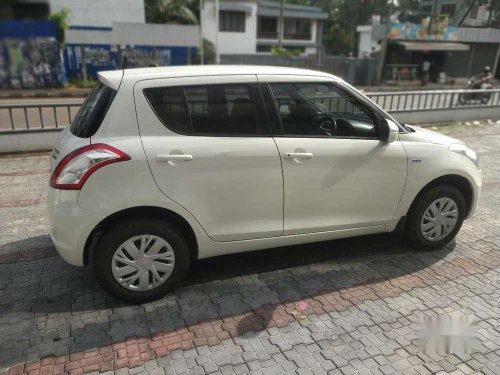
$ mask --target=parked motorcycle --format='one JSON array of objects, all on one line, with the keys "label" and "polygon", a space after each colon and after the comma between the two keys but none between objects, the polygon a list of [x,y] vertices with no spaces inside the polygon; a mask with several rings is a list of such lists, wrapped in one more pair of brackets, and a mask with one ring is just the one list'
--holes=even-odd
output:
[{"label": "parked motorcycle", "polygon": [[[460,94],[459,99],[459,103],[463,105],[476,103],[487,104],[491,98],[492,93],[486,92],[482,92],[474,93],[468,92]],[[472,79],[468,80],[468,85],[467,89],[472,90],[476,90],[491,89],[494,87],[490,84],[483,84],[479,81]]]}]

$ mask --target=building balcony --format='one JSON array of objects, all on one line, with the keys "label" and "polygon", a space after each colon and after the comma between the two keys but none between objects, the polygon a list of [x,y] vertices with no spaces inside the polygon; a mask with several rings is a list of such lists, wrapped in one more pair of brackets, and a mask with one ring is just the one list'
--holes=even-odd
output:
[{"label": "building balcony", "polygon": [[[283,38],[283,40],[288,41],[295,41],[299,42],[300,41],[311,42],[312,40],[312,35],[310,34],[287,33],[284,33]],[[257,39],[260,40],[270,40],[277,41],[278,39],[278,33],[276,32],[258,32],[257,35]]]},{"label": "building balcony", "polygon": [[312,36],[311,35],[310,33],[286,33],[285,31],[284,35],[284,39],[287,40],[305,40],[310,41]]},{"label": "building balcony", "polygon": [[278,34],[276,31],[272,32],[264,31],[258,31],[257,36],[258,39],[278,39]]}]

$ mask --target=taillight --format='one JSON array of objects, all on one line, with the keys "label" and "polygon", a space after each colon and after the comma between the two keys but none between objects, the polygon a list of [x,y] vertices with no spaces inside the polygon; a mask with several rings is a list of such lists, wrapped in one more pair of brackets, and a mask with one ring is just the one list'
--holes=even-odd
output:
[{"label": "taillight", "polygon": [[80,190],[85,182],[93,172],[106,165],[117,162],[131,160],[130,156],[111,146],[104,144],[94,144],[77,149],[70,153],[62,159],[55,169],[50,179],[50,186],[57,189],[70,190]]}]

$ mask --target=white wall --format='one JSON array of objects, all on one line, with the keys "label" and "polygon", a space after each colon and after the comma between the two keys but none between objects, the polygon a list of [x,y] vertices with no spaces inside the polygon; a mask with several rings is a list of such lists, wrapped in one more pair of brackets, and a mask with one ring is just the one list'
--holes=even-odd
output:
[{"label": "white wall", "polygon": [[[377,41],[372,39],[372,25],[363,25],[357,27],[357,32],[359,33],[358,52],[358,57],[361,58],[365,57],[366,55],[370,56],[370,53],[378,51],[382,48],[377,42]],[[374,49],[372,52],[372,47]]]},{"label": "white wall", "polygon": [[16,132],[0,134],[0,147],[1,153],[23,152],[45,150],[51,150],[58,136],[61,129],[57,129],[43,130],[31,132]]},{"label": "white wall", "polygon": [[482,5],[478,7],[477,17],[473,19],[470,16],[470,12],[468,16],[464,21],[463,26],[479,27],[483,25],[487,21],[489,17],[489,12],[486,5]]},{"label": "white wall", "polygon": [[144,23],[145,19],[144,0],[50,0],[50,12],[57,12],[66,7],[70,11],[69,22],[70,26],[88,26],[111,27],[113,22],[135,22]]},{"label": "white wall", "polygon": [[70,29],[65,30],[65,42],[69,44],[113,44],[113,30],[92,30]]},{"label": "white wall", "polygon": [[[252,54],[256,52],[257,18],[257,3],[254,1],[232,1],[231,4],[243,5],[251,8],[251,12],[246,13],[245,32],[219,32],[219,54]],[[210,41],[215,45],[216,37],[215,10],[215,2],[211,0],[205,0],[202,12],[202,34],[204,38]]]},{"label": "white wall", "polygon": [[122,45],[161,46],[170,46],[197,47],[200,45],[199,30],[199,25],[158,24],[142,23],[113,22],[113,44]]}]

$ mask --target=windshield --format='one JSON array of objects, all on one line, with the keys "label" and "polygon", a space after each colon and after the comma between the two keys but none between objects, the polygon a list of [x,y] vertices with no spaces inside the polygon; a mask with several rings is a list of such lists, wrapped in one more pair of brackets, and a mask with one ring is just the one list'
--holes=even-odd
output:
[{"label": "windshield", "polygon": [[88,94],[72,123],[70,129],[75,136],[83,138],[87,138],[95,134],[102,122],[111,104],[116,93],[116,91],[99,82]]}]

